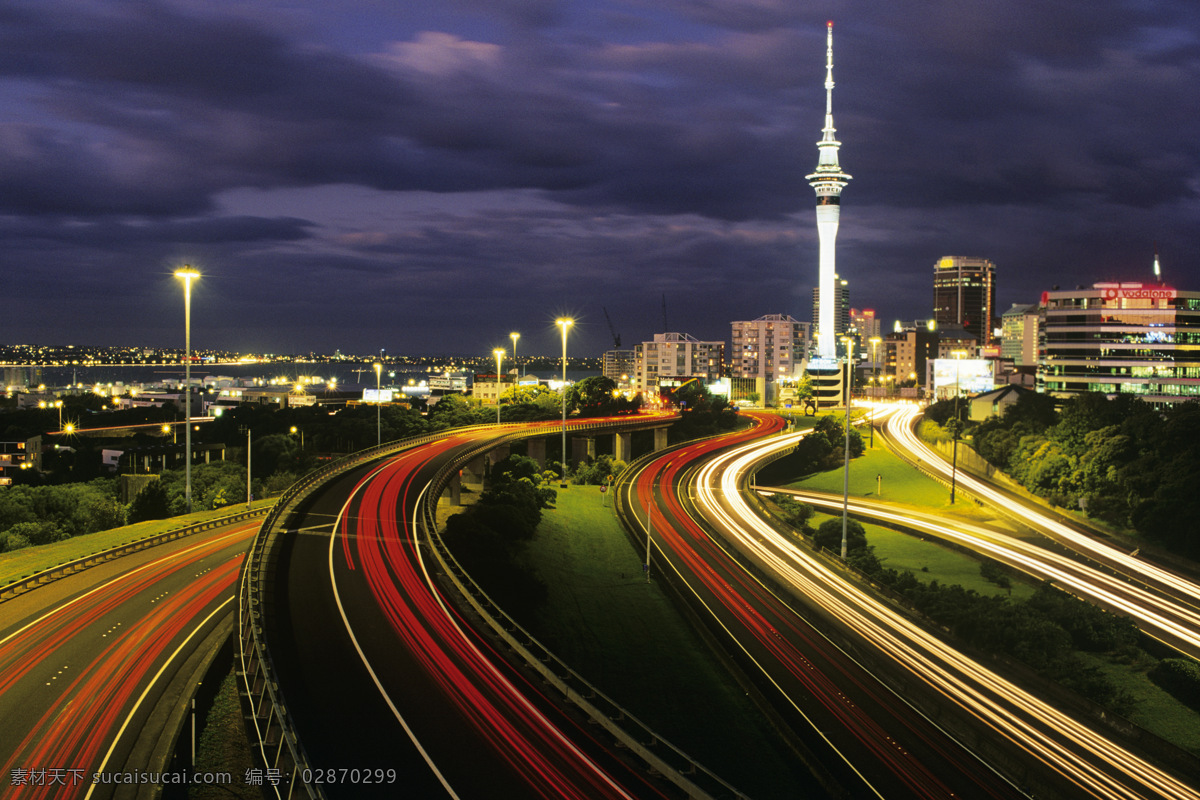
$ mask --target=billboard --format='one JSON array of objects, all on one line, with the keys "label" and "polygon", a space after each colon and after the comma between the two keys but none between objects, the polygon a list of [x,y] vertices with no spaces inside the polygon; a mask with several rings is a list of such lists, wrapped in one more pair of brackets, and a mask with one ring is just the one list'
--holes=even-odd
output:
[{"label": "billboard", "polygon": [[975,394],[990,391],[995,388],[994,361],[987,359],[932,359],[929,363],[931,382],[934,397],[940,399],[954,397],[957,389],[960,395]]},{"label": "billboard", "polygon": [[394,389],[389,388],[380,390],[368,389],[363,389],[363,402],[368,403],[389,403],[393,402]]}]

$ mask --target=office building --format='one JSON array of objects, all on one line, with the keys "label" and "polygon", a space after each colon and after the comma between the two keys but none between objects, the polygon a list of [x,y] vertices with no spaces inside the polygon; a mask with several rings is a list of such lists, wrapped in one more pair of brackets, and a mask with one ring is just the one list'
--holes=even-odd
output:
[{"label": "office building", "polygon": [[1002,338],[1001,343],[1001,359],[1012,361],[1015,366],[1020,367],[1037,365],[1038,337],[1040,310],[1037,304],[1014,304],[1010,309],[1002,314],[1001,319]]},{"label": "office building", "polygon": [[[845,355],[839,340],[849,332],[851,324],[851,314],[848,283],[835,274],[833,284],[834,299],[831,309],[825,309],[832,312],[834,345],[835,354]],[[819,286],[812,290],[813,326],[813,338],[818,342],[817,349],[818,356],[824,357],[819,350],[819,343],[820,313],[822,312],[821,291]]]},{"label": "office building", "polygon": [[960,325],[973,334],[981,347],[992,344],[995,309],[995,265],[988,259],[962,256],[944,256],[934,264],[934,318],[939,326]]},{"label": "office building", "polygon": [[1186,292],[1158,284],[1124,283],[1096,283],[1092,288],[1043,293],[1044,312],[1039,333],[1038,390],[1061,398],[1084,392],[1099,392],[1107,395],[1130,394],[1155,404],[1180,402],[1200,397],[1200,292]]}]

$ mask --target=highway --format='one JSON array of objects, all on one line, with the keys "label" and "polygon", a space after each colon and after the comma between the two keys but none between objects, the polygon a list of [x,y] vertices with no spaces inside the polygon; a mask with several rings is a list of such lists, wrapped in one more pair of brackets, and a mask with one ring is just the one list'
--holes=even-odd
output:
[{"label": "highway", "polygon": [[[846,579],[836,565],[793,543],[753,511],[741,490],[749,474],[774,453],[790,448],[804,434],[787,434],[733,448],[707,460],[688,483],[697,505],[726,545],[766,572],[808,612],[836,622],[837,628],[850,634],[857,649],[874,654],[874,663],[887,659],[887,672],[876,671],[891,686],[906,686],[896,704],[911,703],[910,716],[936,715],[940,727],[958,731],[958,737],[1005,773],[1019,776],[1022,785],[1039,796],[1116,798],[1158,797],[1197,798],[1200,792],[1179,778],[1113,743],[1093,727],[1063,713],[943,643],[940,638],[910,621]],[[958,796],[978,796],[967,791]]]},{"label": "highway", "polygon": [[[1015,568],[1045,580],[1051,580],[1064,589],[1112,611],[1132,617],[1144,633],[1193,658],[1200,658],[1200,587],[1185,576],[1139,558],[1061,521],[1058,516],[988,481],[958,470],[955,481],[963,490],[1016,519],[1033,530],[1086,559],[1086,563],[1010,538],[996,537],[994,532],[957,526],[959,533],[949,533],[935,522],[913,520],[927,532],[956,540]],[[949,480],[952,466],[915,436],[912,429],[920,412],[915,406],[906,406],[887,420],[886,431],[890,446],[899,450],[911,463],[920,463],[922,468]]]},{"label": "highway", "polygon": [[[162,748],[182,725],[199,666],[232,630],[235,585],[245,549],[260,522],[254,520],[186,537],[95,566],[0,604],[0,760],[5,798],[87,798],[134,797],[138,787],[117,781],[139,780],[137,773],[163,770],[169,754]],[[242,783],[240,774],[229,782]]]},{"label": "highway", "polygon": [[499,426],[457,433],[341,475],[330,482],[291,519],[298,532],[289,538],[277,566],[275,614],[269,633],[280,687],[315,773],[346,769],[384,778],[369,784],[324,783],[319,787],[327,797],[596,798],[680,797],[676,788],[626,760],[597,727],[565,709],[565,704],[479,632],[481,620],[464,617],[448,592],[413,521],[428,486],[440,466],[491,439],[520,430],[531,434],[538,426]]},{"label": "highway", "polygon": [[831,795],[858,797],[1019,797],[1023,794],[975,758],[971,752],[914,711],[869,672],[850,651],[826,635],[827,615],[807,613],[763,583],[689,511],[697,468],[782,429],[782,421],[773,415],[748,414],[757,420],[757,429],[686,445],[656,457],[621,487],[625,507],[644,531],[648,512],[653,564],[658,571],[670,570],[670,578],[708,617],[711,625],[763,687],[766,700],[780,706],[810,756],[810,762],[823,771]]}]

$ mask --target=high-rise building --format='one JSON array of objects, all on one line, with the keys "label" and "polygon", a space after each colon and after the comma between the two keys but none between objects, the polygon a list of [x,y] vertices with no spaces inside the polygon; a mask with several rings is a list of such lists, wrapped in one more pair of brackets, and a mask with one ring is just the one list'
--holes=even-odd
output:
[{"label": "high-rise building", "polygon": [[[833,285],[833,298],[832,309],[825,309],[832,311],[834,346],[834,355],[838,354],[838,343],[841,337],[845,335],[851,326],[851,314],[848,283],[835,274]],[[821,301],[822,296],[820,287],[816,287],[812,290],[813,304],[813,336],[818,340],[818,355],[824,357],[819,350],[819,333],[820,323],[819,318],[823,307]]]},{"label": "high-rise building", "polygon": [[819,272],[817,289],[823,299],[819,306],[816,319],[817,354],[823,358],[836,358],[835,292],[836,272],[835,246],[840,214],[840,194],[851,178],[839,165],[838,154],[841,143],[836,140],[832,114],[833,60],[832,20],[827,23],[827,57],[825,86],[826,92],[826,112],[822,139],[817,144],[819,151],[818,164],[814,172],[805,177],[816,194],[816,216],[819,239]]},{"label": "high-rise building", "polygon": [[959,325],[974,334],[980,346],[991,345],[995,311],[995,264],[988,259],[962,256],[944,256],[934,264],[934,318],[939,325]]},{"label": "high-rise building", "polygon": [[1037,364],[1039,319],[1040,311],[1037,304],[1015,305],[1001,315],[1002,325],[1001,357],[1007,360],[1012,360],[1015,366],[1033,366]]},{"label": "high-rise building", "polygon": [[695,377],[705,380],[714,380],[722,376],[725,342],[701,341],[687,334],[675,333],[654,334],[654,340],[635,345],[634,376],[637,390],[644,393],[655,392],[663,379],[688,378]]},{"label": "high-rise building", "polygon": [[1109,395],[1130,394],[1152,403],[1173,403],[1200,398],[1200,292],[1185,292],[1159,284],[1123,283],[1096,283],[1092,288],[1043,293],[1044,314],[1039,331],[1038,391],[1063,397],[1082,392],[1099,392]]},{"label": "high-rise building", "polygon": [[[872,360],[872,349],[870,343],[872,338],[880,337],[881,327],[873,309],[856,309],[850,308],[848,333],[856,339],[855,352],[861,353],[864,359]],[[870,361],[872,367],[874,367],[882,353],[876,346],[874,354],[874,361]]]},{"label": "high-rise building", "polygon": [[776,381],[782,378],[792,378],[807,358],[810,325],[783,314],[772,314],[750,321],[736,321],[731,323],[732,331],[731,376],[739,378],[763,378],[768,381]]}]

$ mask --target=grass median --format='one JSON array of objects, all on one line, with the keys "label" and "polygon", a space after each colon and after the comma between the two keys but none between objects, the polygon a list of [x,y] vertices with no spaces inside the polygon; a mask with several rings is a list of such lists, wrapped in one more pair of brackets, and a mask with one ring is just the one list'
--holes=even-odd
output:
[{"label": "grass median", "polygon": [[558,492],[557,508],[545,512],[536,536],[522,556],[549,587],[549,599],[524,626],[582,676],[665,738],[741,791],[755,798],[822,797],[807,771],[696,632],[653,575],[647,584],[642,568],[642,559],[617,521],[609,500],[597,487],[575,486]]}]

